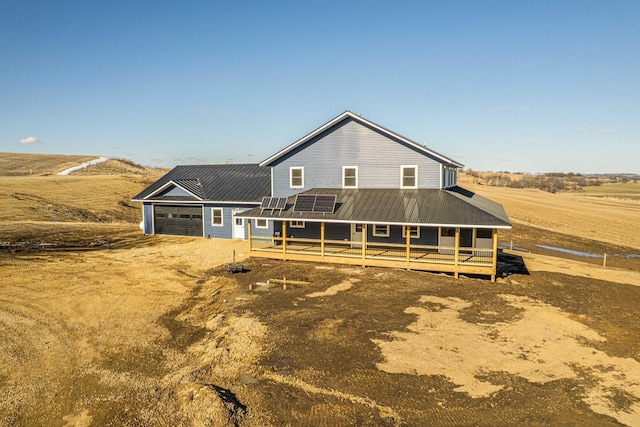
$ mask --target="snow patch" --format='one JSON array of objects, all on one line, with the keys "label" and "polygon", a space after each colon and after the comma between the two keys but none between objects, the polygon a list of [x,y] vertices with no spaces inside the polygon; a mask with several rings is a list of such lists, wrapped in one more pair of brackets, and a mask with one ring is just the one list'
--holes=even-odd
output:
[{"label": "snow patch", "polygon": [[107,161],[111,159],[108,157],[102,156],[98,158],[90,161],[85,162],[79,165],[69,168],[57,173],[59,175],[69,175],[77,171],[88,167],[92,165],[99,164]]}]

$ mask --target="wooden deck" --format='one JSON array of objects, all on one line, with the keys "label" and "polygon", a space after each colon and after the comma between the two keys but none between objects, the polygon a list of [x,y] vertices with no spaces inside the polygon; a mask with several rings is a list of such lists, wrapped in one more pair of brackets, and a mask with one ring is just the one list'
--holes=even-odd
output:
[{"label": "wooden deck", "polygon": [[417,245],[411,245],[409,241],[405,244],[385,244],[357,241],[270,237],[249,236],[251,256],[272,259],[289,260],[369,266],[399,268],[414,270],[453,273],[457,278],[459,274],[474,274],[490,276],[495,282],[497,245],[497,232],[493,232],[493,248],[469,248],[456,246],[452,247]]}]

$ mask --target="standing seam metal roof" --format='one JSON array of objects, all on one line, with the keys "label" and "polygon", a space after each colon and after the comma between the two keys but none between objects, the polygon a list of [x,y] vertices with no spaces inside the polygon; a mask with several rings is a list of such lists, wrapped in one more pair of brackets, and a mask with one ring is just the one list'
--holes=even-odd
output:
[{"label": "standing seam metal roof", "polygon": [[132,199],[137,201],[148,200],[168,201],[173,200],[177,201],[185,200],[183,196],[152,195],[169,183],[173,182],[188,191],[206,201],[235,202],[249,202],[253,203],[260,202],[263,196],[270,196],[271,191],[270,168],[262,167],[257,164],[224,164],[222,165],[199,165],[177,166],[137,195]]},{"label": "standing seam metal roof", "polygon": [[446,190],[434,189],[403,190],[399,189],[312,189],[300,194],[335,194],[337,199],[336,208],[333,214],[306,213],[293,212],[294,196],[290,197],[286,208],[282,211],[263,210],[258,207],[238,215],[247,218],[265,218],[287,220],[378,223],[383,224],[414,224],[448,226],[472,226],[510,228],[511,224],[502,205],[459,187],[455,187]]}]

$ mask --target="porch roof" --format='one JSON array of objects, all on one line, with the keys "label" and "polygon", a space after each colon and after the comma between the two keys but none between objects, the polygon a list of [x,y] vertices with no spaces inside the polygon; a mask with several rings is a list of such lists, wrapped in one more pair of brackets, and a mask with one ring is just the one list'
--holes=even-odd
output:
[{"label": "porch roof", "polygon": [[313,189],[299,194],[321,194],[336,195],[336,205],[333,213],[293,212],[295,196],[288,197],[286,207],[282,211],[274,210],[264,210],[258,207],[235,216],[253,219],[265,218],[279,220],[318,222],[388,224],[434,226],[449,226],[479,228],[511,228],[511,224],[502,205],[459,187],[453,187],[445,190],[435,189]]}]

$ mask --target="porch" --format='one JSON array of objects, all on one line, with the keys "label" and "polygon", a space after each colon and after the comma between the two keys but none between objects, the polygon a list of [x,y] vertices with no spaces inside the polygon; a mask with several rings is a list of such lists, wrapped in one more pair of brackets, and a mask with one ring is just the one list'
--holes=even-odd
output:
[{"label": "porch", "polygon": [[251,256],[262,258],[344,264],[366,266],[386,267],[437,272],[453,273],[456,278],[461,274],[470,274],[487,275],[491,277],[491,282],[495,281],[497,261],[497,229],[491,229],[491,247],[461,247],[461,229],[456,227],[452,241],[453,245],[429,245],[412,243],[411,233],[406,233],[405,243],[391,243],[367,240],[367,224],[362,224],[363,230],[359,240],[351,239],[333,240],[325,238],[325,222],[320,223],[319,238],[295,237],[287,234],[287,221],[283,221],[280,235],[268,236],[260,236],[252,234],[251,221],[248,221],[248,236]]}]

